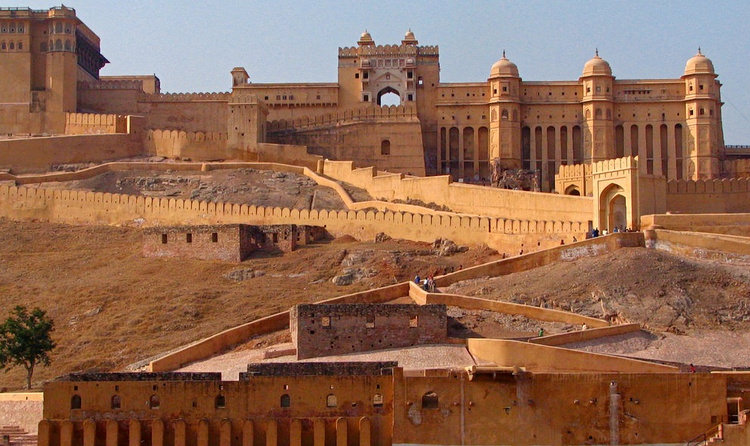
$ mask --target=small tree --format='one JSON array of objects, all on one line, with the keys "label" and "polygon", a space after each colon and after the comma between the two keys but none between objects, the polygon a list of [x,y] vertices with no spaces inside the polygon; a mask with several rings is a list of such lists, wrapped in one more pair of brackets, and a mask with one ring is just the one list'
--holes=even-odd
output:
[{"label": "small tree", "polygon": [[22,366],[27,370],[26,388],[31,389],[31,380],[35,366],[40,363],[46,365],[50,362],[48,354],[55,346],[55,342],[51,339],[50,334],[53,329],[53,322],[42,309],[34,308],[30,313],[25,306],[16,306],[9,317],[0,326],[0,368],[7,370],[14,366]]}]

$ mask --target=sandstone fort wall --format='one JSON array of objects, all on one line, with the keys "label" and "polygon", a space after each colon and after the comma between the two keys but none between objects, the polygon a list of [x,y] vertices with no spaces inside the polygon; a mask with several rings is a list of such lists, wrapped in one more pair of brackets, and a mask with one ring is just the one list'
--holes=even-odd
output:
[{"label": "sandstone fort wall", "polygon": [[456,212],[464,212],[499,217],[511,217],[519,219],[543,219],[576,221],[585,226],[593,214],[593,200],[588,197],[580,197],[499,189],[456,183],[452,183],[450,176],[414,177],[387,173],[379,174],[375,168],[371,167],[356,169],[351,161],[337,161],[325,160],[323,173],[335,179],[349,183],[367,190],[373,197],[386,200],[405,200],[414,199],[446,206]]},{"label": "sandstone fort wall", "polygon": [[66,113],[65,118],[65,133],[69,135],[92,134],[104,134],[127,133],[127,116],[123,115],[105,114],[77,113]]},{"label": "sandstone fort wall", "polygon": [[18,173],[35,172],[49,170],[52,165],[71,163],[98,162],[140,155],[144,151],[141,142],[128,134],[103,134],[99,135],[73,135],[20,139],[0,140],[0,168],[6,168]]},{"label": "sandstone fort wall", "polygon": [[667,211],[696,214],[701,213],[727,213],[750,212],[750,178],[733,178],[731,179],[699,180],[675,180],[667,182]]}]

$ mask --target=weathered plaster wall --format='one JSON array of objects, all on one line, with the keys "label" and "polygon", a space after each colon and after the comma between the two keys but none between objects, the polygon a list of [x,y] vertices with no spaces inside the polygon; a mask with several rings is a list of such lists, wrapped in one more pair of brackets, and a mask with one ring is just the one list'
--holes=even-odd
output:
[{"label": "weathered plaster wall", "polygon": [[[727,390],[725,378],[709,374],[665,373],[522,373],[501,372],[475,376],[470,382],[464,374],[444,371],[441,375],[436,372],[425,376],[395,376],[394,415],[394,444],[481,445],[513,444],[526,445],[637,444],[684,444],[693,437],[716,425],[727,412],[725,399]],[[423,396],[433,391],[439,400],[435,409],[421,407]]]},{"label": "weathered plaster wall", "polygon": [[127,116],[122,115],[106,114],[72,113],[65,113],[65,133],[69,135],[88,134],[104,134],[127,133]]},{"label": "weathered plaster wall", "polygon": [[750,265],[750,237],[746,237],[696,232],[675,231],[661,229],[647,232],[647,246],[681,255],[702,259],[717,260],[726,263],[732,263],[742,265]]}]

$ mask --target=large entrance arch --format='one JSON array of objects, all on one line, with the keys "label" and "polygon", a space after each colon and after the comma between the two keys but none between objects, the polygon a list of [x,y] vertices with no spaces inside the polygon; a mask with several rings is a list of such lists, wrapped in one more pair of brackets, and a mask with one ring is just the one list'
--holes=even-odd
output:
[{"label": "large entrance arch", "polygon": [[600,194],[599,201],[600,216],[599,221],[602,226],[599,230],[607,229],[610,233],[617,227],[621,229],[627,228],[628,224],[628,218],[627,201],[624,189],[620,186],[616,184],[611,184]]},{"label": "large entrance arch", "polygon": [[395,88],[388,86],[379,91],[377,95],[377,104],[381,106],[385,105],[389,106],[394,105],[398,106],[401,102],[401,97],[399,92]]}]

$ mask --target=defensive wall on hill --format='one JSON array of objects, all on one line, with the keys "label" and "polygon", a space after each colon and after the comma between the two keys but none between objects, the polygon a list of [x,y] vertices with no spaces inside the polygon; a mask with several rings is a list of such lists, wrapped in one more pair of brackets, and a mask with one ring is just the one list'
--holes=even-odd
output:
[{"label": "defensive wall on hill", "polygon": [[[409,281],[388,286],[345,295],[317,302],[327,304],[364,303],[383,303],[409,295],[417,304],[438,303],[471,309],[483,309],[502,313],[520,315],[538,320],[578,324],[586,324],[593,328],[610,326],[607,321],[558,310],[470,297],[424,292]],[[454,282],[479,277],[509,274],[545,265],[558,260],[573,260],[580,257],[600,255],[624,247],[643,246],[643,235],[639,233],[618,233],[610,235],[511,258],[495,261],[436,277],[436,283],[440,286],[446,286]],[[206,359],[250,338],[289,327],[289,311],[285,311],[225,330],[212,336],[197,341],[152,361],[149,365],[150,371],[163,371],[174,370],[194,361]]]},{"label": "defensive wall on hill", "polygon": [[106,114],[74,113],[65,113],[65,135],[95,134],[105,134],[128,133],[128,117],[124,115]]},{"label": "defensive wall on hill", "polygon": [[664,229],[674,231],[688,231],[704,233],[709,233],[750,237],[750,213],[712,214],[713,213],[699,214],[689,214],[667,214],[645,215],[641,217],[641,224],[642,228],[647,229],[653,228],[658,229]]},{"label": "defensive wall on hill", "polygon": [[337,161],[325,160],[323,173],[332,178],[349,183],[366,190],[374,197],[385,200],[405,200],[414,199],[446,206],[456,212],[474,213],[496,217],[503,216],[512,216],[519,219],[569,220],[579,222],[585,226],[592,218],[594,208],[592,198],[500,189],[452,182],[450,176],[414,177],[390,173],[380,173],[373,167],[355,168],[352,161]]}]

